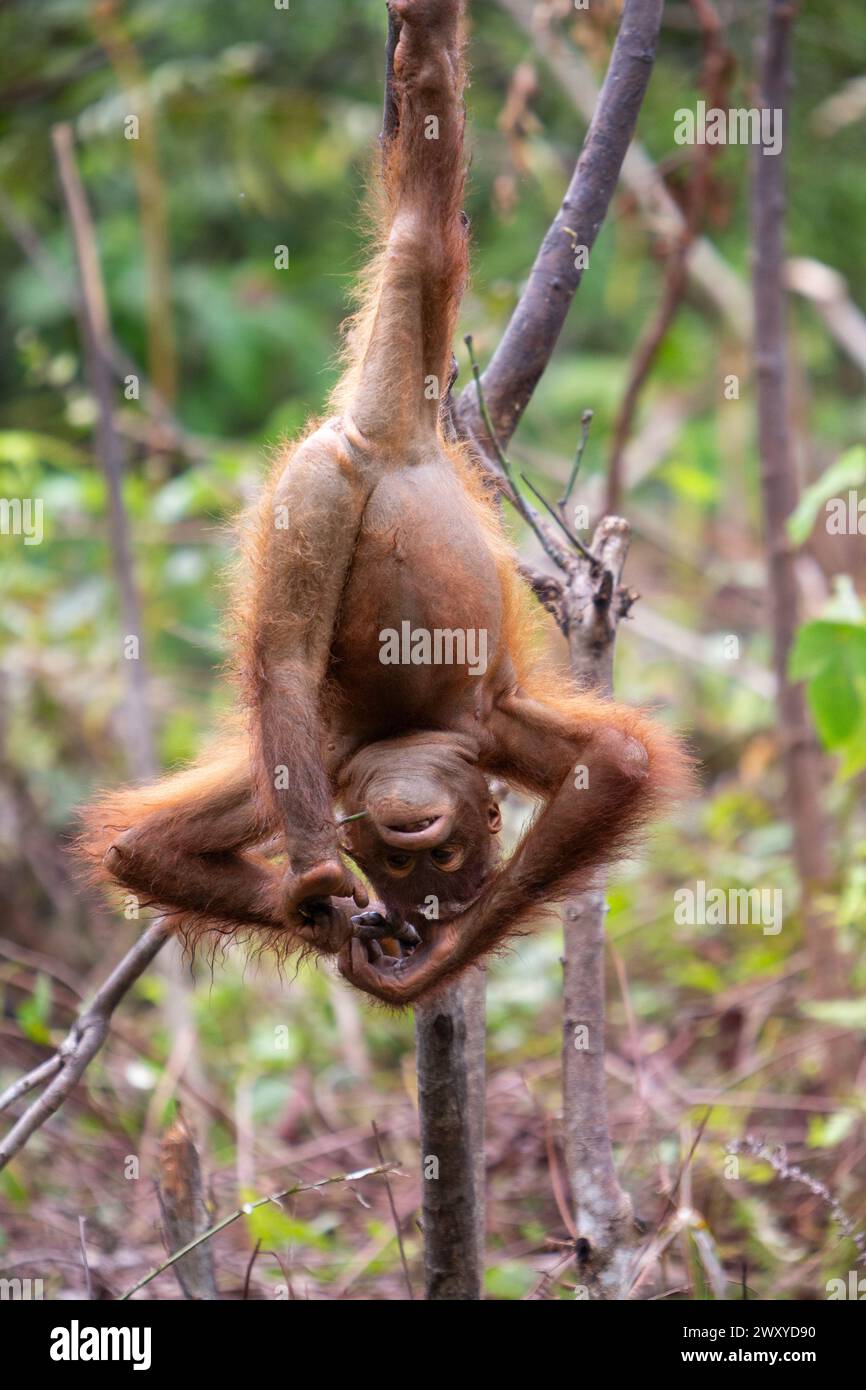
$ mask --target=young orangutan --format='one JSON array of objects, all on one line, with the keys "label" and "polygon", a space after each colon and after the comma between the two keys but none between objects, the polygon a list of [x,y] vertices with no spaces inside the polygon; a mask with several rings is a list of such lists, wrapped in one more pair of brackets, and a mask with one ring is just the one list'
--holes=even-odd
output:
[{"label": "young orangutan", "polygon": [[[394,58],[395,125],[384,152],[381,249],[367,272],[363,302],[348,337],[348,364],[328,418],[278,461],[250,528],[247,586],[239,599],[240,678],[248,718],[241,732],[226,734],[220,751],[177,776],[109,796],[88,810],[83,850],[109,878],[178,916],[180,927],[235,932],[260,929],[269,943],[337,952],[344,977],[395,1006],[418,999],[482,958],[548,903],[586,884],[594,870],[623,851],[683,777],[684,760],[673,738],[632,711],[560,685],[532,665],[530,616],[511,550],[464,447],[445,441],[439,400],[448,383],[452,335],[467,271],[467,235],[461,209],[464,180],[460,0],[390,0],[399,35]],[[487,779],[500,778],[543,799],[544,807],[506,865],[498,867],[495,849],[500,817]],[[367,892],[345,863],[346,856],[361,869],[382,903],[366,913]],[[376,938],[402,940],[403,955],[384,955]]]}]

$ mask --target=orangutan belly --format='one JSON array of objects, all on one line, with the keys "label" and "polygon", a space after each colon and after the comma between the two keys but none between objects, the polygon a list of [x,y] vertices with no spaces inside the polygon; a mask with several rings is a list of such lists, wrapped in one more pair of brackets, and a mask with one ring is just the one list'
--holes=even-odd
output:
[{"label": "orangutan belly", "polygon": [[387,474],[376,487],[367,506],[352,569],[349,576],[332,653],[331,677],[354,709],[402,709],[407,726],[440,722],[445,711],[472,704],[479,685],[497,658],[501,633],[501,590],[495,562],[482,529],[468,508],[459,482],[447,462],[438,460]]}]

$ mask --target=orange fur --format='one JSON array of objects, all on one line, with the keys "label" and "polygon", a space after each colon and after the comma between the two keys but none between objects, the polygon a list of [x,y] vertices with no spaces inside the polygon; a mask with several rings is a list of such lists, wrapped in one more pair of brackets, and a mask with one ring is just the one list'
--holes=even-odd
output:
[{"label": "orange fur", "polygon": [[[402,1003],[435,989],[519,930],[540,906],[588,884],[595,870],[631,846],[642,827],[688,784],[688,763],[672,736],[637,712],[572,689],[536,660],[538,610],[518,574],[517,559],[466,446],[445,440],[440,415],[455,323],[467,269],[467,236],[460,210],[464,187],[461,0],[391,0],[402,27],[394,61],[398,125],[385,150],[375,225],[375,252],[359,283],[357,307],[346,334],[346,369],[330,403],[334,413],[277,455],[257,503],[242,517],[232,603],[232,672],[240,711],[193,767],[148,785],[107,793],[86,810],[78,849],[90,872],[173,915],[190,941],[211,930],[220,939],[250,937],[282,956],[293,950],[342,951],[341,968],[350,980],[389,1003]],[[381,665],[380,630],[406,615],[423,627],[472,627],[491,635],[490,667],[484,673]],[[343,859],[344,850],[362,866],[388,909],[418,931],[422,944],[408,962],[389,963],[407,982],[398,998],[378,967],[359,956],[350,919],[365,896]],[[542,809],[508,863],[497,869],[490,838],[495,817],[484,774],[502,776],[543,801]],[[413,890],[422,883],[456,905],[440,931],[416,911]],[[593,773],[583,802],[570,784],[575,761],[585,758]],[[333,814],[336,799],[366,817],[340,834]],[[409,844],[410,876],[398,892],[394,845]],[[462,854],[451,869],[434,857]]]}]

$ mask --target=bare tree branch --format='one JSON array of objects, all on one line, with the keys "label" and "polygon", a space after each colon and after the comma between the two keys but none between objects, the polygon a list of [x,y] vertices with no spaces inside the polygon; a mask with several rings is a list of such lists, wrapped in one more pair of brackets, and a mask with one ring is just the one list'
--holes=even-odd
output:
[{"label": "bare tree branch", "polygon": [[[826,816],[822,803],[827,768],[808,715],[803,686],[790,680],[788,666],[798,621],[799,603],[796,555],[787,534],[787,521],[797,505],[799,489],[790,435],[784,248],[788,92],[791,84],[791,33],[795,9],[789,0],[768,0],[760,92],[761,106],[782,115],[782,150],[769,156],[759,143],[753,154],[752,217],[758,434],[780,740],[787,787],[787,807],[793,831],[794,857],[800,889],[800,906],[815,993],[821,998],[834,998],[848,993],[848,962],[840,948],[832,916],[824,903],[833,878]],[[853,1073],[862,1060],[862,1043],[854,1035],[822,1053],[822,1070],[828,1087]]]},{"label": "bare tree branch", "polygon": [[789,680],[788,663],[797,625],[799,602],[795,555],[785,526],[798,501],[798,486],[790,441],[788,402],[786,303],[784,284],[785,159],[793,7],[789,0],[767,0],[767,23],[761,76],[760,105],[782,114],[782,150],[768,155],[761,144],[755,147],[753,159],[752,217],[758,433],[779,721],[788,791],[788,808],[793,828],[795,861],[800,883],[807,938],[818,992],[826,997],[840,989],[843,973],[831,921],[816,905],[816,897],[827,888],[830,872],[826,826],[821,806],[821,789],[825,779],[824,762],[808,717],[803,688]]},{"label": "bare tree branch", "polygon": [[[483,376],[484,394],[501,447],[506,447],[550,359],[582,275],[583,261],[578,249],[593,246],[611,200],[651,74],[664,0],[626,0],[608,71],[574,174],[559,210],[544,239],[520,299],[502,339]],[[458,401],[457,412],[461,432],[474,435],[489,449],[474,394],[468,385]]]},{"label": "bare tree branch", "polygon": [[297,1184],[281,1191],[255,1200],[234,1211],[207,1230],[198,1235],[147,1274],[121,1296],[119,1301],[126,1301],[152,1280],[204,1243],[236,1221],[242,1216],[249,1215],[253,1210],[270,1203],[278,1205],[284,1200],[302,1193],[318,1190],[339,1183],[351,1184],[373,1176],[396,1173],[400,1171],[395,1165],[389,1164],[333,1176],[308,1184]]},{"label": "bare tree branch", "polygon": [[553,528],[547,523],[520,492],[515,483],[511,466],[500,444],[497,431],[491,420],[484,393],[481,376],[474,354],[472,336],[467,334],[465,341],[469,355],[474,379],[479,413],[483,424],[485,438],[489,443],[490,453],[498,466],[498,472],[490,465],[490,461],[476,436],[470,436],[478,465],[492,476],[499,490],[534,532],[549,559],[560,568],[567,568],[568,556]]},{"label": "bare tree branch", "polygon": [[[711,167],[720,147],[705,143],[693,147],[692,162],[687,191],[687,207],[682,227],[668,260],[662,294],[658,305],[646,326],[634,354],[623,400],[614,426],[607,476],[606,510],[612,514],[618,509],[622,495],[624,451],[631,433],[639,399],[662,345],[682,303],[688,286],[690,253],[703,221],[712,188]],[[697,14],[704,42],[704,52],[700,85],[710,110],[727,106],[727,78],[731,68],[730,56],[724,42],[722,27],[711,0],[690,0]]]},{"label": "bare tree branch", "polygon": [[121,17],[118,0],[100,0],[90,7],[90,19],[99,40],[117,76],[124,96],[135,94],[139,126],[136,139],[128,141],[136,184],[147,285],[146,305],[148,332],[148,370],[162,399],[170,404],[176,396],[177,357],[172,320],[168,218],[164,188],[159,169],[156,145],[156,113],[147,77],[134,44]]},{"label": "bare tree branch", "polygon": [[60,1069],[62,1065],[62,1060],[59,1054],[55,1054],[10,1085],[0,1096],[0,1113],[10,1107],[19,1099],[55,1075]]},{"label": "bare tree branch", "polygon": [[[564,904],[563,1095],[566,1159],[576,1208],[575,1251],[578,1278],[588,1286],[592,1297],[606,1300],[624,1297],[633,1246],[632,1203],[617,1182],[609,1131],[605,1068],[604,885],[600,881]],[[572,672],[579,685],[612,696],[614,642],[618,624],[638,597],[620,584],[630,539],[629,525],[620,517],[608,516],[598,526],[589,549],[573,537],[570,553],[556,540],[562,579],[523,571],[540,601],[554,615],[569,644]],[[510,477],[510,471],[490,419],[484,389],[476,374],[479,411],[501,469]],[[550,524],[536,513],[529,521],[543,543]],[[578,461],[585,445],[589,422],[585,412]]]},{"label": "bare tree branch", "polygon": [[[599,89],[587,60],[555,32],[547,21],[536,25],[535,17],[539,10],[532,0],[498,0],[533,41],[535,47],[571,101],[589,123],[599,102]],[[689,273],[693,283],[717,310],[732,333],[740,340],[747,340],[751,331],[751,304],[747,284],[706,237],[697,237],[688,257]],[[642,211],[651,232],[669,243],[681,234],[684,219],[679,207],[665,185],[663,177],[640,142],[635,140],[627,151],[621,167],[621,180]]]},{"label": "bare tree branch", "polygon": [[[608,207],[652,69],[655,46],[661,19],[662,0],[627,0],[605,82],[580,157],[562,205],[541,246],[525,288],[504,335],[483,377],[484,394],[500,444],[506,447],[552,353],[583,272],[579,248],[591,249]],[[488,444],[477,409],[467,387],[458,404],[459,424]]]},{"label": "bare tree branch", "polygon": [[[80,284],[80,324],[88,375],[97,406],[97,449],[106,478],[109,498],[111,553],[120,600],[124,637],[135,637],[141,645],[143,628],[139,598],[135,582],[129,527],[122,491],[123,447],[115,429],[109,315],[94,231],[83,184],[76,165],[72,127],[65,124],[54,127],[52,134],[61,185],[74,244]],[[126,661],[127,691],[126,729],[132,769],[139,777],[152,777],[157,770],[146,692],[147,677],[141,654]]]},{"label": "bare tree branch", "polygon": [[815,259],[798,257],[788,259],[785,269],[787,287],[810,302],[834,339],[846,352],[851,360],[866,374],[866,315],[851,299],[845,279],[839,272]]},{"label": "bare tree branch", "polygon": [[[139,382],[140,400],[148,415],[149,434],[148,443],[153,447],[177,452],[198,463],[208,458],[208,443],[187,430],[180,422],[138,365],[114,337],[109,340],[110,365],[115,378],[121,382],[132,375]],[[38,234],[1,189],[0,192],[0,219],[25,256],[40,274],[51,282],[60,300],[78,317],[81,313],[81,297],[77,287],[54,258]]]},{"label": "bare tree branch", "polygon": [[[61,184],[74,245],[80,286],[79,315],[87,371],[97,406],[97,451],[106,477],[109,500],[109,540],[115,579],[120,597],[124,645],[122,656],[127,688],[125,715],[126,752],[131,770],[141,780],[151,779],[157,772],[157,758],[147,693],[148,675],[143,649],[144,627],[133,562],[129,520],[123,494],[124,450],[114,424],[114,390],[111,365],[112,349],[110,318],[94,228],[85,189],[76,163],[73,130],[66,124],[53,127],[52,136]],[[166,982],[168,1024],[174,1036],[188,1036],[191,1040],[187,1067],[200,1093],[206,1089],[201,1065],[195,1045],[187,988],[182,976],[178,944],[173,943],[158,967]],[[134,652],[125,651],[125,643],[133,638],[138,645]]]},{"label": "bare tree branch", "polygon": [[161,917],[153,923],[121,960],[98,990],[90,1004],[84,1007],[54,1057],[43,1063],[8,1089],[2,1099],[1,1109],[19,1096],[27,1093],[49,1077],[53,1078],[44,1093],[34,1101],[0,1143],[0,1171],[29,1139],[59,1108],[71,1093],[90,1062],[105,1042],[112,1014],[135,981],[141,976],[171,937],[172,929]]},{"label": "bare tree branch", "polygon": [[[564,904],[563,1097],[566,1162],[575,1206],[576,1277],[594,1299],[615,1300],[624,1296],[634,1238],[631,1201],[617,1179],[610,1138],[605,1067],[605,888],[601,882]],[[620,583],[630,541],[629,525],[621,517],[607,516],[598,524],[591,547],[598,566],[594,574],[586,564],[575,568],[563,597],[572,670],[578,684],[611,698],[613,689],[613,655],[618,622],[628,608],[615,597],[623,594]]]},{"label": "bare tree branch", "polygon": [[[410,1301],[414,1301],[414,1294],[407,1260],[399,1217],[389,1177],[386,1171],[384,1175],[384,1180],[400,1256],[401,1263]],[[385,1165],[385,1158],[379,1128],[373,1119],[372,1128],[380,1165]]]}]

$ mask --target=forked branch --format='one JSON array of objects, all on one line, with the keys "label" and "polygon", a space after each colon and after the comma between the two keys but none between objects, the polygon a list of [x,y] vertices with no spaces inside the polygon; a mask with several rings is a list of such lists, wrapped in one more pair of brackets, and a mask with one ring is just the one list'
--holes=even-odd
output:
[{"label": "forked branch", "polygon": [[158,918],[143,934],[117,965],[91,1001],[80,1013],[53,1057],[42,1063],[7,1089],[0,1099],[0,1111],[47,1080],[51,1084],[29,1107],[0,1143],[0,1171],[18,1153],[34,1132],[49,1120],[71,1093],[89,1064],[106,1040],[112,1015],[133,984],[145,971],[171,936],[173,930],[164,918]]}]

